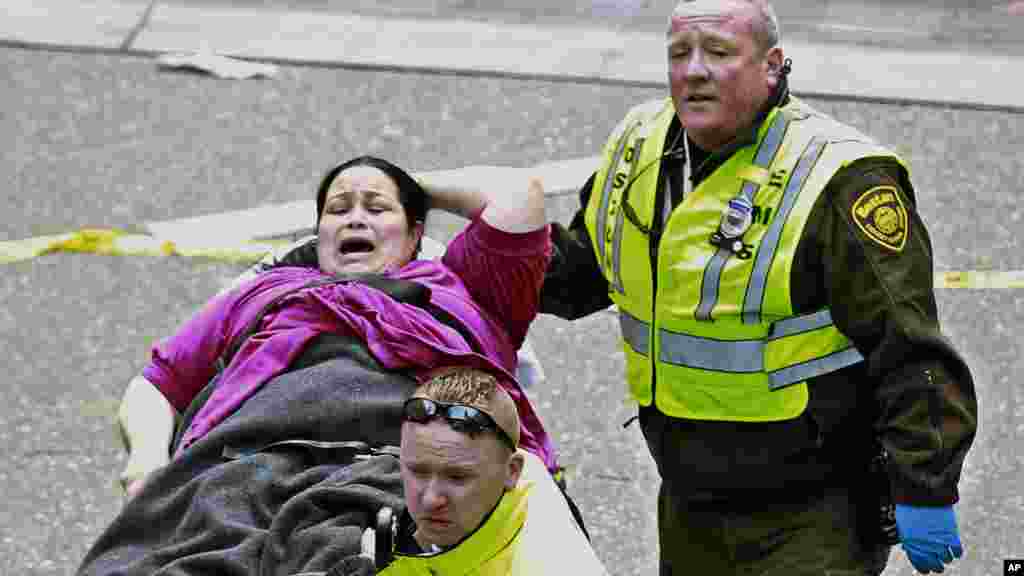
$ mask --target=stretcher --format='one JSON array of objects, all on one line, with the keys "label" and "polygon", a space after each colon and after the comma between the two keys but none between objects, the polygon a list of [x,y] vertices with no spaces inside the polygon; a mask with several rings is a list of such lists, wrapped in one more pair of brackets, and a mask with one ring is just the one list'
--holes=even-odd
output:
[{"label": "stretcher", "polygon": [[[528,511],[519,546],[514,573],[533,574],[561,574],[571,572],[576,574],[600,576],[607,573],[591,547],[581,515],[565,492],[564,478],[555,479],[537,456],[520,449],[525,464],[519,485],[527,490]],[[395,538],[399,517],[398,511],[390,507],[385,507],[378,511],[374,525],[365,529],[362,540],[363,555],[369,558],[377,571],[385,571],[394,559]],[[544,373],[528,337],[517,354],[516,378],[525,389],[535,386],[544,381]],[[424,235],[419,257],[429,259],[438,258],[445,252],[444,244]],[[265,258],[262,263],[268,263],[281,256],[293,247],[309,241],[313,237],[305,237]],[[259,270],[259,264],[238,280],[243,280]]]},{"label": "stretcher", "polygon": [[[562,574],[570,571],[575,574],[600,576],[607,573],[591,546],[581,514],[565,491],[565,479],[553,477],[538,457],[521,449],[525,464],[519,485],[527,491],[528,514],[524,524],[513,574]],[[376,516],[374,525],[366,528],[362,538],[362,552],[372,563],[377,571],[385,571],[395,558],[395,538],[400,515],[398,510],[384,506]],[[528,337],[517,354],[516,377],[522,387],[529,388],[542,383],[545,375]],[[438,258],[445,252],[444,244],[424,235],[419,258]],[[313,237],[306,237],[263,258],[262,265],[282,256],[293,247],[309,241]],[[261,265],[257,265],[233,283],[232,286],[258,272]],[[328,573],[305,573],[306,576],[324,575]],[[329,576],[345,576],[340,573]]]}]

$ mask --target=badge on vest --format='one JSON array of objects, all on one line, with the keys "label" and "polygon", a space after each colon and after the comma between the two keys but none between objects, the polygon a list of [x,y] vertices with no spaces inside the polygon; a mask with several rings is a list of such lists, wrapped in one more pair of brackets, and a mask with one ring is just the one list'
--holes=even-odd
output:
[{"label": "badge on vest", "polygon": [[854,203],[851,210],[854,222],[868,238],[886,248],[898,252],[903,251],[908,235],[908,213],[896,188],[892,186],[877,186],[863,193]]},{"label": "badge on vest", "polygon": [[739,195],[729,201],[726,208],[723,212],[718,229],[710,238],[710,243],[715,246],[727,248],[737,255],[747,253],[746,247],[742,241],[742,235],[749,229],[753,222],[753,215],[754,207],[751,201],[743,195]]}]

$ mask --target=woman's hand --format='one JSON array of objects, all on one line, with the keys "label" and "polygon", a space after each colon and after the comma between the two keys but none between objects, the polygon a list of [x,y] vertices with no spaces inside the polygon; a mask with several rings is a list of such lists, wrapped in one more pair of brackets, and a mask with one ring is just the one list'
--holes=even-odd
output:
[{"label": "woman's hand", "polygon": [[543,184],[539,178],[528,176],[525,193],[521,188],[521,180],[512,184],[517,188],[513,190],[502,190],[498,187],[494,188],[497,193],[484,211],[482,216],[487,223],[506,232],[521,233],[533,231],[546,225],[545,201]]},{"label": "woman's hand", "polygon": [[538,229],[546,224],[543,183],[537,178],[531,177],[528,170],[519,168],[480,166],[472,166],[462,169],[435,173],[419,178],[430,198],[431,207],[448,211],[467,218],[471,218],[482,211],[481,217],[490,225],[506,232],[521,233]]}]

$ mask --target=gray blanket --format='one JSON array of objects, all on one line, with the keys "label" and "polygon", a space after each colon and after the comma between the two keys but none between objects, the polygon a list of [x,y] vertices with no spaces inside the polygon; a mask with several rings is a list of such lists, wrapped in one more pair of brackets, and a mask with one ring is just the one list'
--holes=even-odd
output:
[{"label": "gray blanket", "polygon": [[342,559],[359,553],[361,534],[382,506],[402,507],[401,486],[397,458],[358,450],[345,443],[357,441],[376,447],[399,444],[401,404],[416,386],[408,377],[375,371],[344,357],[279,376],[269,382],[238,411],[151,478],[137,497],[128,503],[91,548],[78,571],[78,576],[137,575],[285,576],[307,571],[326,571]]}]

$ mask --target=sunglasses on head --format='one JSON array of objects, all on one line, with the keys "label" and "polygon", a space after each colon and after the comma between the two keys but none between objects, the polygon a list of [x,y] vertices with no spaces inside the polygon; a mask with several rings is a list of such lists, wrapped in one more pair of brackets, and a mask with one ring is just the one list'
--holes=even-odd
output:
[{"label": "sunglasses on head", "polygon": [[406,401],[403,407],[403,418],[408,421],[424,424],[437,417],[443,417],[451,427],[457,431],[472,434],[487,430],[493,430],[501,440],[513,450],[517,448],[509,435],[498,425],[490,415],[477,408],[461,404],[450,404],[438,402],[426,398],[414,397]]}]

